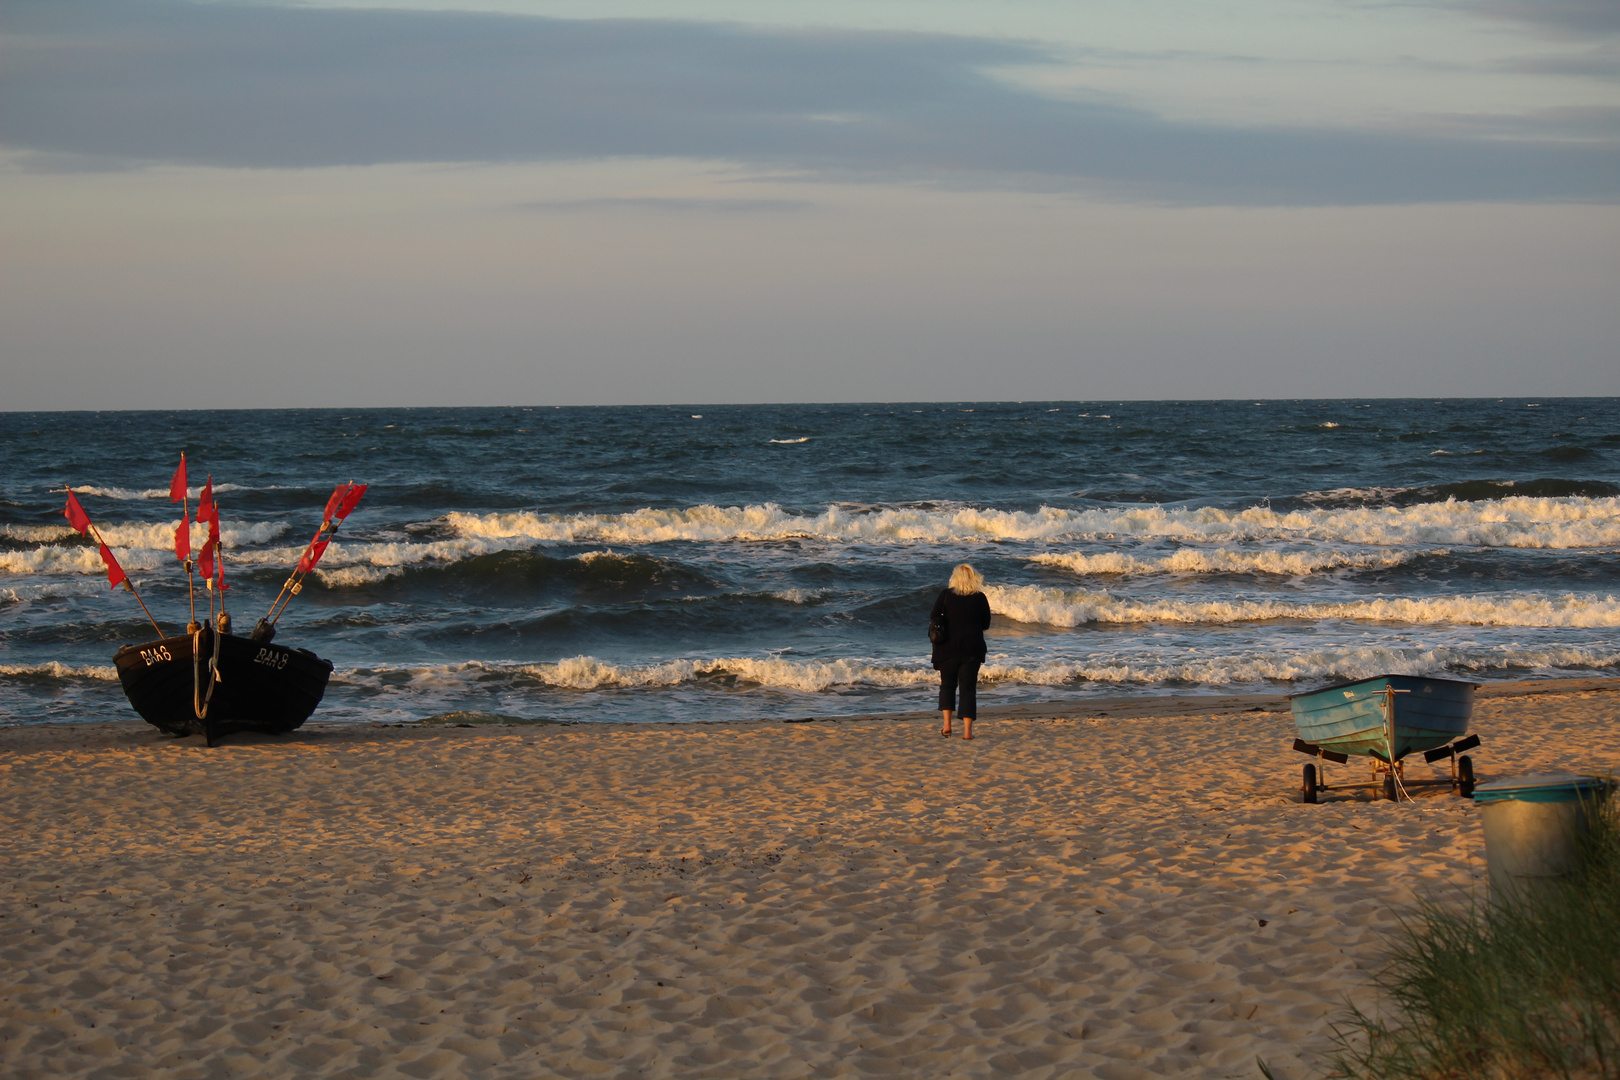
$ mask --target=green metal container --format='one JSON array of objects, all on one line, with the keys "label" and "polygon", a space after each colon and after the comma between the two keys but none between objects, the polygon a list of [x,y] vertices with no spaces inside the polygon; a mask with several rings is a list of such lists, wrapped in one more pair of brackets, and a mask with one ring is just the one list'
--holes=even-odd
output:
[{"label": "green metal container", "polygon": [[1474,799],[1480,806],[1485,838],[1491,897],[1494,903],[1512,898],[1529,899],[1552,883],[1580,870],[1582,839],[1589,829],[1591,816],[1609,793],[1614,783],[1605,777],[1561,773],[1529,775],[1483,783],[1475,788]]}]

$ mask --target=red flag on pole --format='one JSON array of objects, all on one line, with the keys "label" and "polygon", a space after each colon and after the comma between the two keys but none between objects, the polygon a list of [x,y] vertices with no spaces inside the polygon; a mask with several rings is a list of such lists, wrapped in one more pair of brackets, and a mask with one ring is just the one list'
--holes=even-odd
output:
[{"label": "red flag on pole", "polygon": [[352,485],[346,493],[343,498],[336,515],[339,520],[345,519],[353,510],[367,490],[368,485]]},{"label": "red flag on pole", "polygon": [[86,533],[91,524],[90,520],[71,489],[67,493],[67,500],[64,515],[72,527],[82,535]]},{"label": "red flag on pole", "polygon": [[299,563],[298,572],[305,573],[311,572],[324,553],[330,541],[324,540],[317,543],[312,543]]},{"label": "red flag on pole", "polygon": [[179,465],[171,481],[170,496],[171,501],[185,501],[188,495],[186,461],[184,453],[181,453]]},{"label": "red flag on pole", "polygon": [[105,544],[100,544],[100,556],[105,564],[110,587],[115,588],[126,580],[126,576],[112,552]]},{"label": "red flag on pole", "polygon": [[217,509],[213,501],[211,474],[199,497],[199,504],[196,519],[200,522],[217,519]]},{"label": "red flag on pole", "polygon": [[217,585],[217,590],[222,593],[230,587],[224,580],[223,573],[223,560],[222,555],[216,561]]},{"label": "red flag on pole", "polygon": [[210,541],[204,544],[198,555],[197,565],[199,573],[206,581],[213,576],[214,568],[214,544]]},{"label": "red flag on pole", "polygon": [[332,520],[335,512],[344,499],[351,485],[341,483],[336,486],[332,495],[329,500],[323,513],[323,522]]},{"label": "red flag on pole", "polygon": [[183,514],[182,518],[177,527],[175,535],[174,548],[177,560],[184,562],[189,558],[191,550],[190,543],[190,523],[188,518]]}]

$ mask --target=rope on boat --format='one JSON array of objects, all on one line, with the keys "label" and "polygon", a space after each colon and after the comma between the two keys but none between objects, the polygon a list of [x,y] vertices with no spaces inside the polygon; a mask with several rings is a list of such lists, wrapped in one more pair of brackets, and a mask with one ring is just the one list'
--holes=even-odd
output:
[{"label": "rope on boat", "polygon": [[211,631],[214,644],[214,654],[208,661],[209,680],[206,695],[201,688],[201,670],[200,641],[202,629],[192,631],[193,670],[194,676],[194,714],[198,720],[206,720],[215,686],[221,681],[218,669],[222,634],[216,630]]}]

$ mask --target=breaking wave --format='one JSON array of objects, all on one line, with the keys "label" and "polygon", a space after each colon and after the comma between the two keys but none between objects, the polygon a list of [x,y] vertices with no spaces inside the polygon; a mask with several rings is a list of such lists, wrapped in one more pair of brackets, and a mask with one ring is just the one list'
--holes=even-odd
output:
[{"label": "breaking wave", "polygon": [[[1265,551],[1203,550],[1187,548],[1159,558],[1139,558],[1122,553],[1042,553],[1030,557],[1029,561],[1083,575],[1127,575],[1253,573],[1294,577],[1335,570],[1387,569],[1405,564],[1419,557],[1418,553],[1384,551],[1368,553],[1337,551]],[[1445,554],[1444,549],[1429,554]]]},{"label": "breaking wave", "polygon": [[[1041,665],[1010,664],[992,657],[979,674],[987,685],[1062,688],[1085,684],[1132,685],[1162,688],[1306,683],[1320,680],[1364,678],[1386,673],[1431,674],[1441,671],[1462,674],[1598,671],[1620,667],[1620,649],[1500,646],[1467,648],[1367,647],[1285,654],[1261,651],[1181,660],[1154,658],[1105,660],[1063,660]],[[477,662],[422,667],[364,667],[337,671],[333,681],[352,685],[426,691],[507,680],[520,685],[557,691],[664,690],[700,684],[717,689],[756,689],[813,694],[933,687],[939,676],[924,660],[902,663],[855,659],[820,661],[737,657],[670,661],[648,665],[618,664],[591,656],[576,656],[549,664]]]},{"label": "breaking wave", "polygon": [[56,680],[60,681],[89,680],[101,682],[118,680],[116,667],[109,665],[70,665],[52,661],[36,664],[0,664],[0,678],[23,680]]},{"label": "breaking wave", "polygon": [[1348,543],[1374,546],[1413,545],[1560,549],[1620,546],[1620,497],[1515,497],[1479,502],[1450,501],[1403,506],[1360,506],[1279,510],[1263,506],[1239,510],[1145,506],[1074,510],[1049,507],[1033,510],[831,507],[817,515],[794,514],[773,503],[740,507],[697,506],[685,509],[645,509],[626,514],[450,513],[443,520],[457,535],[468,538],[640,544],[676,541],[710,542],[809,539],[844,542],[1064,541],[1133,538],[1215,542],[1285,540]]},{"label": "breaking wave", "polygon": [[1176,623],[1187,624],[1224,624],[1270,620],[1314,621],[1343,620],[1436,624],[1543,627],[1620,627],[1620,599],[1569,594],[1555,598],[1533,593],[1498,596],[1442,596],[1417,599],[1385,598],[1339,602],[1292,603],[1268,600],[1198,601],[1138,601],[1116,597],[1106,592],[1076,592],[1031,586],[1011,587],[988,586],[985,591],[993,613],[1021,622],[1066,627],[1094,624]]},{"label": "breaking wave", "polygon": [[[122,500],[137,500],[168,499],[171,491],[168,487],[144,489],[131,489],[116,487],[104,487],[92,485],[77,485],[70,489],[77,494]],[[245,490],[275,490],[275,488],[251,488],[231,483],[219,483],[214,485],[213,490],[216,494]],[[202,489],[202,485],[194,485],[188,488],[188,497],[194,501],[199,497]]]}]

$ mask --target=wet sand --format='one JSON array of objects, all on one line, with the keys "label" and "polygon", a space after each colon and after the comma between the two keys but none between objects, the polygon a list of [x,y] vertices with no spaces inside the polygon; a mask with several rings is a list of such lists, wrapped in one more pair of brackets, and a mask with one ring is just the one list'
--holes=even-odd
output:
[{"label": "wet sand", "polygon": [[[1280,698],[1141,698],[998,710],[988,698],[973,743],[937,736],[937,715],[693,726],[311,727],[284,738],[236,737],[214,751],[135,722],[0,728],[0,1074],[10,1077],[439,1076],[851,1077],[1256,1076],[1257,1054],[1285,1078],[1306,1076],[1346,998],[1371,1003],[1369,980],[1402,907],[1421,894],[1463,899],[1484,885],[1477,810],[1440,786],[1415,785],[1416,802],[1394,805],[1353,789],[1300,805],[1293,725]],[[1620,681],[1495,684],[1475,707],[1480,779],[1551,767],[1603,772],[1620,766]]]}]

